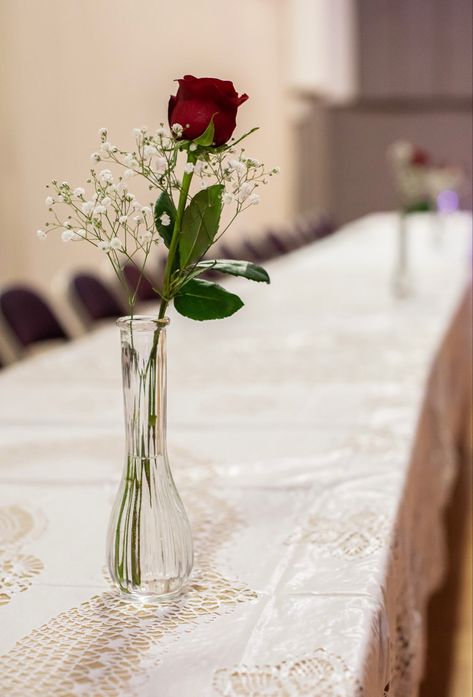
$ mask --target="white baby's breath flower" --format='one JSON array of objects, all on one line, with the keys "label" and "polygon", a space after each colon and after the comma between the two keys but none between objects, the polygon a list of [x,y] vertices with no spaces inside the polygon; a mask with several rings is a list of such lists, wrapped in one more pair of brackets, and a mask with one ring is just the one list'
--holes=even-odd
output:
[{"label": "white baby's breath flower", "polygon": [[189,162],[189,163],[186,164],[184,168],[184,172],[191,174],[194,170],[194,164]]},{"label": "white baby's breath flower", "polygon": [[238,199],[241,203],[245,201],[250,195],[252,193],[252,189],[253,189],[252,185],[246,182],[241,187],[238,193]]},{"label": "white baby's breath flower", "polygon": [[138,166],[138,162],[135,158],[131,153],[128,153],[124,158],[123,162],[125,166],[131,168],[136,167]]},{"label": "white baby's breath flower", "polygon": [[64,203],[64,197],[62,195],[58,195],[57,200],[57,201],[62,203],[63,201]]},{"label": "white baby's breath flower", "polygon": [[147,144],[149,145],[145,145],[143,149],[143,153],[145,158],[149,158],[158,153],[157,148],[153,145]]},{"label": "white baby's breath flower", "polygon": [[78,197],[83,196],[85,192],[85,191],[82,187],[78,187],[74,189],[73,194]]},{"label": "white baby's breath flower", "polygon": [[143,134],[141,128],[133,128],[132,131],[133,136],[138,139],[141,139]]},{"label": "white baby's breath flower", "polygon": [[158,174],[162,174],[166,171],[167,167],[167,162],[165,158],[161,156],[156,159],[155,164],[155,169]]},{"label": "white baby's breath flower", "polygon": [[133,217],[133,221],[136,223],[144,222],[143,221],[143,217],[141,215],[137,215]]},{"label": "white baby's breath flower", "polygon": [[48,206],[52,206],[54,203],[54,198],[50,196],[47,196],[45,200],[45,205]]},{"label": "white baby's breath flower", "polygon": [[108,132],[107,128],[103,127],[99,129],[98,133],[101,138],[104,137],[106,137]]},{"label": "white baby's breath flower", "polygon": [[81,211],[86,215],[90,215],[94,209],[95,204],[94,201],[85,201],[81,206]]},{"label": "white baby's breath flower", "polygon": [[111,198],[107,196],[108,197],[104,197],[101,202],[103,204],[101,205],[108,206],[111,202]]},{"label": "white baby's breath flower", "polygon": [[123,176],[125,180],[126,180],[136,175],[137,174],[134,170],[130,169],[126,169],[124,172]]},{"label": "white baby's breath flower", "polygon": [[387,150],[387,156],[394,164],[399,165],[404,165],[408,163],[411,158],[414,151],[414,146],[410,142],[401,139],[397,140],[390,145]]},{"label": "white baby's breath flower", "polygon": [[106,141],[101,144],[101,150],[108,154],[109,153],[110,153],[112,146],[110,142]]},{"label": "white baby's breath flower", "polygon": [[97,152],[95,152],[91,154],[90,159],[97,162],[101,161],[101,158],[99,153]]},{"label": "white baby's breath flower", "polygon": [[118,220],[120,224],[126,224],[128,220],[128,216],[124,215],[122,216],[120,216]]},{"label": "white baby's breath flower", "polygon": [[147,230],[144,230],[140,235],[140,239],[143,240],[147,240],[152,239],[153,236],[151,231]]},{"label": "white baby's breath flower", "polygon": [[99,215],[106,213],[106,206],[102,205],[98,205],[95,207],[94,214]]},{"label": "white baby's breath flower", "polygon": [[228,193],[224,193],[222,197],[222,200],[225,205],[228,205],[232,203],[233,202],[233,198],[232,194]]},{"label": "white baby's breath flower", "polygon": [[122,248],[122,244],[121,240],[117,237],[113,237],[110,241],[110,247],[115,250],[121,250]]},{"label": "white baby's breath flower", "polygon": [[44,231],[40,229],[39,228],[36,232],[36,235],[38,239],[43,240],[47,239],[47,233]]},{"label": "white baby's breath flower", "polygon": [[64,242],[70,242],[74,237],[74,232],[71,230],[64,230],[61,235],[61,240]]},{"label": "white baby's breath flower", "polygon": [[199,160],[195,163],[194,168],[194,172],[196,175],[200,175],[202,171],[204,164],[202,160]]},{"label": "white baby's breath flower", "polygon": [[172,125],[172,130],[175,136],[179,138],[180,137],[182,136],[183,132],[184,129],[182,125],[178,123],[176,123]]},{"label": "white baby's breath flower", "polygon": [[112,183],[113,181],[113,176],[112,172],[108,169],[104,169],[99,172],[98,176],[101,181],[107,183]]},{"label": "white baby's breath flower", "polygon": [[255,193],[250,195],[247,202],[248,202],[248,205],[258,205],[260,202],[260,195]]},{"label": "white baby's breath flower", "polygon": [[246,170],[244,163],[239,160],[235,159],[233,159],[228,162],[229,167],[236,172],[241,174],[245,172]]},{"label": "white baby's breath flower", "polygon": [[99,249],[105,252],[109,252],[110,250],[110,242],[106,240],[101,240],[100,242],[99,240],[98,247]]},{"label": "white baby's breath flower", "polygon": [[167,137],[168,136],[168,132],[167,131],[164,127],[160,127],[160,128],[156,130],[156,136],[159,138]]},{"label": "white baby's breath flower", "polygon": [[197,145],[196,143],[191,143],[189,147],[189,150],[192,152],[196,151],[198,146]]},{"label": "white baby's breath flower", "polygon": [[141,209],[141,213],[145,215],[150,214],[153,212],[149,206],[143,206]]},{"label": "white baby's breath flower", "polygon": [[131,206],[134,210],[140,209],[142,207],[140,202],[135,199],[135,200],[132,201]]},{"label": "white baby's breath flower", "polygon": [[133,193],[129,192],[127,192],[125,196],[125,200],[128,202],[132,202],[135,198],[135,196]]},{"label": "white baby's breath flower", "polygon": [[166,213],[164,212],[160,217],[161,224],[166,227],[170,225],[171,221],[171,220],[170,216]]},{"label": "white baby's breath flower", "polygon": [[71,222],[69,220],[65,220],[63,223],[63,226],[68,229],[72,228]]}]

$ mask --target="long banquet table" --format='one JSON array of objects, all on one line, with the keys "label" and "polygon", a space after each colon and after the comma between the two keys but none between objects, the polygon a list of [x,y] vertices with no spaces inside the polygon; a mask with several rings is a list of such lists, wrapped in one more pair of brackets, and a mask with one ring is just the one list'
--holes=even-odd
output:
[{"label": "long banquet table", "polygon": [[84,337],[2,371],[0,378],[0,695],[51,697],[133,695],[156,697],[310,696],[317,697],[414,697],[421,678],[426,602],[445,572],[441,517],[457,467],[456,453],[468,405],[468,282],[471,260],[471,218],[464,213],[449,216],[440,243],[427,216],[412,217],[409,232],[415,295],[402,301],[392,297],[390,285],[397,241],[397,216],[378,213],[346,226],[335,236],[270,263],[270,287],[238,280],[229,283],[244,297],[247,307],[228,321],[200,324],[173,315],[169,336],[169,450],[174,473],[194,529],[196,566],[183,598],[161,608],[131,605],[110,587],[104,564],[107,519],[122,469],[123,433],[118,330],[110,323]]}]

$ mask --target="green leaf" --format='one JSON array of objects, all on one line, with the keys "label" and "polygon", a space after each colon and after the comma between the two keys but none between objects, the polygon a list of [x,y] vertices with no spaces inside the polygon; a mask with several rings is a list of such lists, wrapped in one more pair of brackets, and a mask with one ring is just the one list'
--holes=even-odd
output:
[{"label": "green leaf", "polygon": [[202,257],[211,245],[218,230],[222,207],[221,195],[224,188],[223,185],[216,184],[197,193],[192,199],[183,216],[179,246],[180,267],[184,268]]},{"label": "green leaf", "polygon": [[218,319],[224,318],[232,315],[240,309],[244,304],[240,298],[236,295],[227,291],[217,284],[201,280],[196,279],[187,282],[181,289],[174,299],[174,304],[177,311],[182,315],[195,320],[200,321]]},{"label": "green leaf", "polygon": [[[176,214],[176,209],[173,201],[167,192],[162,192],[155,204],[154,209],[154,220],[157,231],[162,238],[168,249],[171,243]],[[160,219],[163,213],[167,214],[170,219],[169,225],[165,226],[162,223]]]},{"label": "green leaf", "polygon": [[407,214],[419,212],[429,212],[434,211],[435,207],[434,207],[433,203],[428,200],[423,200],[425,201],[420,201],[416,203],[405,206],[404,212]]},{"label": "green leaf", "polygon": [[263,268],[250,262],[230,259],[231,260],[207,260],[200,262],[195,266],[195,270],[200,270],[201,274],[206,271],[213,270],[223,273],[246,278],[258,282],[270,283],[270,279],[267,271]]},{"label": "green leaf", "polygon": [[215,128],[214,125],[214,115],[212,115],[211,119],[206,129],[199,137],[195,138],[192,142],[197,145],[204,146],[210,146],[213,144]]}]

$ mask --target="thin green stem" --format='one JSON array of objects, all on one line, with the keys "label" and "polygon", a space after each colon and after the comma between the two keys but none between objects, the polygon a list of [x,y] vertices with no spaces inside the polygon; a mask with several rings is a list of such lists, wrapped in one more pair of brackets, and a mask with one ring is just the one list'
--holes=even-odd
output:
[{"label": "thin green stem", "polygon": [[[193,172],[185,172],[183,176],[181,188],[171,242],[165,268],[163,286],[161,295],[162,299],[159,315],[159,319],[163,318],[170,300],[170,283],[176,255],[178,248],[181,230],[182,221],[186,205],[193,174]],[[188,163],[195,164],[195,159],[189,152],[188,157]]]}]

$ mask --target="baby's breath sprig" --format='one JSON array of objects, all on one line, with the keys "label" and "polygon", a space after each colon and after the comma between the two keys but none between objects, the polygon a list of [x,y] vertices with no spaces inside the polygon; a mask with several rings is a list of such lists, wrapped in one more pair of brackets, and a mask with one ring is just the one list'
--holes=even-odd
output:
[{"label": "baby's breath sprig", "polygon": [[[279,172],[279,167],[268,170],[256,159],[247,155],[244,148],[235,148],[249,133],[238,140],[218,147],[212,146],[213,118],[206,132],[193,141],[183,139],[186,127],[176,123],[169,132],[162,123],[154,133],[143,127],[132,129],[134,144],[132,150],[125,150],[110,142],[107,128],[99,129],[99,149],[90,155],[94,165],[85,186],[73,188],[68,182],[51,181],[46,202],[50,218],[42,230],[37,231],[38,239],[47,239],[52,232],[59,232],[63,242],[87,242],[107,255],[127,295],[132,313],[136,301],[137,289],[131,295],[122,271],[125,261],[134,265],[143,277],[150,252],[163,241],[168,250],[163,286],[155,291],[161,299],[160,317],[164,316],[167,306],[178,293],[182,296],[189,282],[206,283],[195,279],[206,270],[203,257],[241,213],[260,202],[260,188]],[[135,177],[146,181],[150,191],[158,192],[157,200],[148,204],[140,203],[130,188]],[[223,265],[216,260],[212,265],[216,270],[259,280],[269,280],[265,271],[248,272],[249,265],[230,270],[229,262]],[[229,209],[229,222],[219,231],[220,215],[224,206]],[[186,161],[178,167],[179,153],[186,153]],[[114,174],[111,168],[118,168],[119,174]],[[187,253],[189,245],[193,253]]]}]

